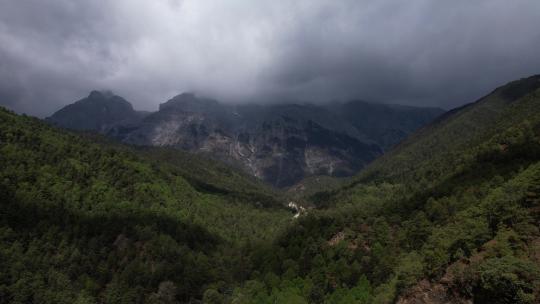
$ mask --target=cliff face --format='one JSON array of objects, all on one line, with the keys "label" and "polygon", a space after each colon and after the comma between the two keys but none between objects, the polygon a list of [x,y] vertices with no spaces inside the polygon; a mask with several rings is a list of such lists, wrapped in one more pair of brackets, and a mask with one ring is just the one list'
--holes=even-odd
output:
[{"label": "cliff face", "polygon": [[[308,176],[318,175],[341,176],[352,175],[415,129],[426,124],[443,111],[439,110],[391,106],[357,102],[328,106],[301,105],[293,104],[267,105],[225,105],[211,99],[200,98],[191,94],[181,94],[160,105],[159,110],[135,122],[110,124],[103,126],[98,126],[94,129],[129,144],[156,146],[169,146],[210,156],[242,168],[247,172],[277,187],[289,186]],[[361,122],[375,113],[383,121]],[[418,112],[412,113],[411,109]]]}]

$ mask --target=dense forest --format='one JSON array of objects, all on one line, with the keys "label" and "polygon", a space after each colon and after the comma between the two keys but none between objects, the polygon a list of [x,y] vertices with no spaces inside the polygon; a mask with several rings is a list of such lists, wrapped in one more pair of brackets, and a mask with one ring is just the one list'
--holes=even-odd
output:
[{"label": "dense forest", "polygon": [[261,267],[254,280],[248,281],[232,297],[238,303],[412,303],[420,295],[428,303],[535,303],[540,302],[540,235],[538,230],[540,213],[540,77],[536,76],[511,83],[498,89],[478,102],[448,114],[415,135],[378,160],[341,189],[313,194],[310,201],[318,207],[281,235],[270,245],[253,253],[253,258]]},{"label": "dense forest", "polygon": [[540,296],[540,77],[531,77],[503,86],[475,103],[450,112],[415,134],[352,178],[323,192],[307,191],[300,201],[309,209],[297,218],[285,207],[289,197],[221,164],[173,150],[124,146],[95,135],[73,133],[52,127],[37,119],[0,110],[0,303],[236,303],[413,303],[420,296],[434,303],[537,303]]},{"label": "dense forest", "polygon": [[249,270],[243,250],[254,243],[273,238],[281,227],[291,221],[292,213],[275,200],[271,190],[221,165],[174,151],[145,149],[137,150],[107,142],[105,138],[71,133],[48,126],[38,119],[20,116],[5,110],[0,110],[0,265],[0,302],[5,303],[149,303],[187,302],[191,299],[201,299],[206,288],[228,286],[245,279]]}]

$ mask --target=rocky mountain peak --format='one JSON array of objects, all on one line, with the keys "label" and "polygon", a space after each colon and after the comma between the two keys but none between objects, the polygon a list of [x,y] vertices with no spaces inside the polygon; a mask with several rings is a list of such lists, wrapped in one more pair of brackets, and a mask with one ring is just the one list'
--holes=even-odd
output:
[{"label": "rocky mountain peak", "polygon": [[84,103],[88,105],[102,106],[105,111],[109,110],[112,111],[122,111],[133,112],[134,110],[132,104],[127,101],[123,98],[117,95],[110,91],[99,91],[95,90],[90,93],[88,97],[79,101],[79,103]]},{"label": "rocky mountain peak", "polygon": [[[117,96],[103,92],[93,91],[88,97],[59,111],[52,116],[59,125],[71,128],[75,126],[98,131],[114,137],[128,144],[158,146],[167,146],[207,155],[239,167],[250,174],[278,187],[286,187],[294,184],[306,177],[315,175],[350,176],[404,138],[411,132],[424,125],[444,111],[438,110],[367,103],[363,102],[325,105],[301,104],[247,104],[234,106],[190,93],[177,95],[159,106],[159,110],[140,119],[126,119],[125,115],[136,113],[128,102]],[[129,104],[129,109],[118,111],[118,104]]]},{"label": "rocky mountain peak", "polygon": [[214,111],[217,109],[222,108],[222,105],[215,100],[207,98],[199,97],[192,93],[183,93],[176,96],[166,102],[159,105],[159,111],[172,110],[188,112],[205,113],[205,112]]},{"label": "rocky mountain peak", "polygon": [[134,122],[142,118],[143,114],[134,110],[132,105],[123,98],[109,91],[100,91],[94,90],[86,97],[72,104],[68,105],[56,112],[45,120],[52,123],[69,129],[80,130],[90,130],[104,132],[116,125],[121,124],[125,124]]}]

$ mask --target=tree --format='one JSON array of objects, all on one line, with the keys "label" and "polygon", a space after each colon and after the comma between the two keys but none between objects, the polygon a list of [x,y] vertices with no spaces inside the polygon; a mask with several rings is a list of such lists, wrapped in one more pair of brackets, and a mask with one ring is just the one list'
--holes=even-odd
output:
[{"label": "tree", "polygon": [[206,304],[220,304],[224,303],[224,298],[217,290],[213,289],[208,289],[204,292],[203,299],[203,303]]}]

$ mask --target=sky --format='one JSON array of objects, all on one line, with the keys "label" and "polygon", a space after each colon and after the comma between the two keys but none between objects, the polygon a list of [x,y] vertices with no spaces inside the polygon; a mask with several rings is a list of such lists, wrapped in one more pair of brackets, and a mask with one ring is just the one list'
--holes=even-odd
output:
[{"label": "sky", "polygon": [[376,102],[442,107],[448,109],[473,101],[509,81],[540,73],[540,0],[460,0],[444,1],[420,0],[91,0],[0,0],[0,104],[18,112],[44,117],[64,106],[88,95],[91,90],[110,90],[127,99],[139,110],[156,110],[159,104],[182,92],[191,92],[230,103],[299,101],[308,102],[328,102],[358,99]]}]

